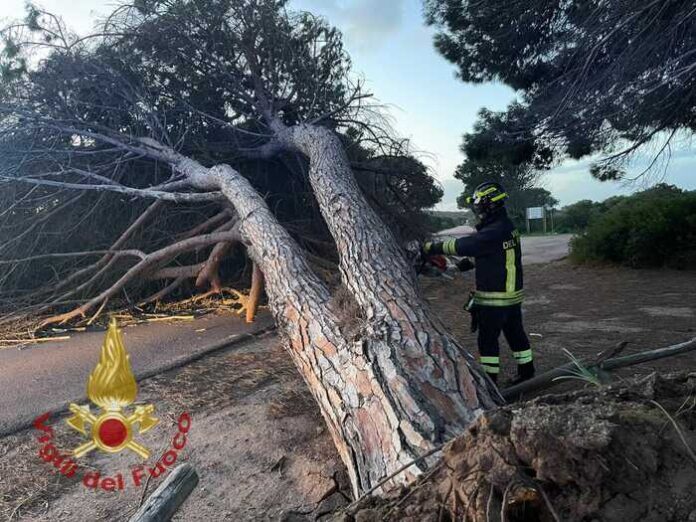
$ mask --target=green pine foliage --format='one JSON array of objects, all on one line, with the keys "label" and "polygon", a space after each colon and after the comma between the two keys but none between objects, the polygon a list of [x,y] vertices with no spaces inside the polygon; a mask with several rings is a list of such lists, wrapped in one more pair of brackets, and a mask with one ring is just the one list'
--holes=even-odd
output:
[{"label": "green pine foliage", "polygon": [[503,112],[482,111],[466,152],[478,161],[482,155],[509,159],[516,164],[533,162],[537,168],[569,157],[577,159],[597,153],[606,156],[594,164],[591,173],[600,180],[623,178],[627,159],[643,144],[671,139],[679,131],[689,135],[696,131],[696,69],[693,65],[696,36],[693,0],[647,1],[601,0],[528,0],[512,2],[508,0],[424,0],[426,19],[436,30],[435,47],[443,57],[455,65],[460,79],[469,83],[500,82],[516,91],[518,99]]}]

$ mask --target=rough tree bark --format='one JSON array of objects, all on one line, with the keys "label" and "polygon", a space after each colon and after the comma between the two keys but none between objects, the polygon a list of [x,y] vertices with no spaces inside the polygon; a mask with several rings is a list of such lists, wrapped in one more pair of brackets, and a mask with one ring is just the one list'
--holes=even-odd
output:
[{"label": "rough tree bark", "polygon": [[[359,339],[348,338],[341,328],[343,324],[327,286],[312,272],[301,249],[266,207],[264,201],[238,172],[224,164],[207,169],[194,161],[166,150],[170,163],[199,189],[221,191],[236,209],[240,219],[240,230],[251,256],[265,276],[270,308],[285,338],[288,349],[320,407],[334,441],[351,477],[355,496],[374,487],[376,483],[419,456],[463,431],[483,410],[496,404],[496,391],[471,358],[432,316],[418,290],[414,272],[385,225],[366,203],[353,177],[339,140],[334,134],[319,127],[303,126],[278,132],[284,144],[309,156],[310,180],[341,257],[341,274],[344,283],[367,318]],[[393,479],[398,483],[408,482],[421,472],[415,465]]]},{"label": "rough tree bark", "polygon": [[[350,165],[338,136],[326,128],[304,124],[287,129],[276,122],[275,126],[280,142],[307,155],[310,164],[309,178],[323,216],[336,243],[340,256],[339,266],[343,283],[348,288],[366,317],[367,336],[374,345],[369,348],[386,376],[395,372],[405,386],[417,389],[406,393],[402,407],[409,409],[411,393],[422,397],[414,405],[426,412],[422,428],[451,435],[473,420],[479,407],[491,406],[491,397],[496,391],[473,363],[473,358],[459,346],[432,314],[420,293],[414,271],[390,231],[367,202],[355,180]],[[418,416],[417,411],[410,411],[409,415]]]}]

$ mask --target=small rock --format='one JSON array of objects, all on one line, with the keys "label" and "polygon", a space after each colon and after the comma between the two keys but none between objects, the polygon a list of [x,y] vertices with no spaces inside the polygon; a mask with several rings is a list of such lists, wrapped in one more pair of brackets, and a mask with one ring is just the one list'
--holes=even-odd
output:
[{"label": "small rock", "polygon": [[355,522],[378,522],[379,520],[378,513],[374,510],[368,509],[364,509],[359,511],[355,514]]},{"label": "small rock", "polygon": [[318,519],[324,515],[328,515],[349,504],[349,501],[339,492],[335,492],[320,502],[313,515]]},{"label": "small rock", "polygon": [[282,477],[282,475],[286,467],[288,460],[287,458],[284,454],[283,456],[279,458],[276,462],[270,469],[271,472],[277,471]]}]

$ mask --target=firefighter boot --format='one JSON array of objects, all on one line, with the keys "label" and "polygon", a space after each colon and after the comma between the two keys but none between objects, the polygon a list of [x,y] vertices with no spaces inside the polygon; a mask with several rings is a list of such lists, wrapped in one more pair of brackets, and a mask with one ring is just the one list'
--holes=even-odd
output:
[{"label": "firefighter boot", "polygon": [[531,379],[535,376],[535,372],[534,361],[529,362],[518,366],[518,375],[523,381]]},{"label": "firefighter boot", "polygon": [[533,378],[535,375],[535,369],[533,361],[531,361],[526,363],[518,365],[518,375],[516,379],[510,385],[515,385]]}]

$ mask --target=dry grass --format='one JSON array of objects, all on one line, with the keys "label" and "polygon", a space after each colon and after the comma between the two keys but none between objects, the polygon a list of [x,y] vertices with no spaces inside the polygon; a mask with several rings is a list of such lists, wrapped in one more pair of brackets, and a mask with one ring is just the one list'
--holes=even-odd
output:
[{"label": "dry grass", "polygon": [[35,438],[30,438],[25,431],[20,434],[0,439],[0,519],[10,521],[39,516],[47,511],[50,501],[59,496],[70,486],[67,482],[56,474],[47,471],[46,464],[38,458],[38,444]]}]

